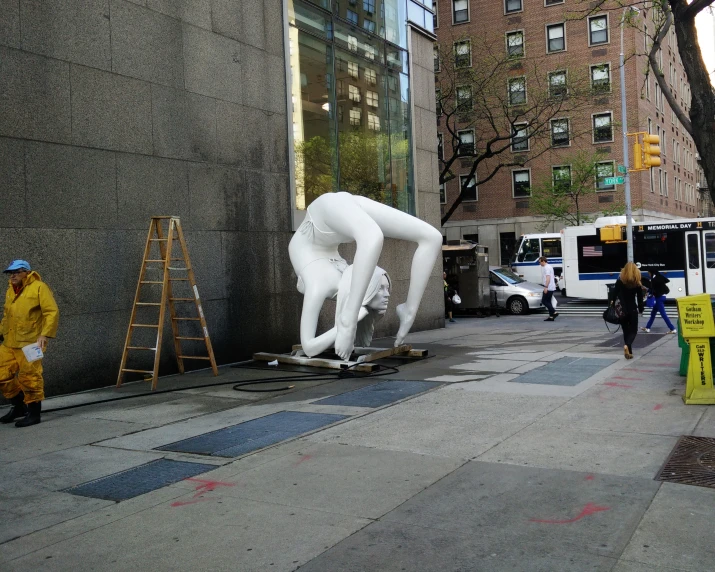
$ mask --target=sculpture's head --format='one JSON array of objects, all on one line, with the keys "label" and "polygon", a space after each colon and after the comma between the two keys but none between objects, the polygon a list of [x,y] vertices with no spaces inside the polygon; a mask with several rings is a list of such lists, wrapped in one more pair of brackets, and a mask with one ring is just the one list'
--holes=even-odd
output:
[{"label": "sculpture's head", "polygon": [[[368,310],[367,316],[358,322],[355,342],[355,346],[369,346],[374,332],[374,323],[387,311],[390,295],[391,281],[386,271],[380,267],[376,267],[372,275],[361,305]],[[349,296],[352,283],[353,268],[351,264],[344,272],[339,284],[337,297],[336,314],[336,321],[342,312]]]}]

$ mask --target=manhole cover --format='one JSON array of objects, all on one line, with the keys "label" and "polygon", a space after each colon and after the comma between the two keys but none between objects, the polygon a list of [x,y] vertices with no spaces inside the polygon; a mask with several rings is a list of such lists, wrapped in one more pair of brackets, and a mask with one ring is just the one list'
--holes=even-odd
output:
[{"label": "manhole cover", "polygon": [[681,437],[663,466],[654,479],[657,480],[704,487],[715,488],[715,438],[688,436]]}]

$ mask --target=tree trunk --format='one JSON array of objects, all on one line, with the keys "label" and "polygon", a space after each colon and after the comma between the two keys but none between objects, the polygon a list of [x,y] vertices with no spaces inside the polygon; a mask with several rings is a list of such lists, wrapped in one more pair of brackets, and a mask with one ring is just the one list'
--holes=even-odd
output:
[{"label": "tree trunk", "polygon": [[675,15],[674,22],[678,45],[678,49],[691,89],[692,99],[689,114],[693,128],[691,133],[700,156],[700,162],[705,174],[709,192],[715,203],[715,93],[705,66],[697,40],[697,34],[694,18],[684,14],[688,7],[684,1],[671,1],[671,7]]}]

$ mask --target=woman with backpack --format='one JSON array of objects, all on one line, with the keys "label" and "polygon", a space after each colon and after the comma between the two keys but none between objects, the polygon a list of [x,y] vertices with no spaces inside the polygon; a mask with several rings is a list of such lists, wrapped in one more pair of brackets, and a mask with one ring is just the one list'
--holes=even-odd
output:
[{"label": "woman with backpack", "polygon": [[641,283],[641,272],[633,262],[628,262],[621,271],[620,275],[614,287],[610,301],[615,304],[619,301],[623,313],[620,322],[623,331],[624,345],[624,355],[626,359],[633,359],[632,346],[638,331],[638,315],[643,313],[644,308],[643,291]]},{"label": "woman with backpack", "polygon": [[664,302],[669,291],[669,289],[666,284],[669,282],[669,279],[661,274],[656,270],[649,270],[650,280],[650,293],[654,299],[654,304],[651,311],[651,314],[646,326],[640,329],[648,334],[658,313],[660,313],[669,329],[669,334],[675,334],[676,330],[668,317],[664,306]]}]

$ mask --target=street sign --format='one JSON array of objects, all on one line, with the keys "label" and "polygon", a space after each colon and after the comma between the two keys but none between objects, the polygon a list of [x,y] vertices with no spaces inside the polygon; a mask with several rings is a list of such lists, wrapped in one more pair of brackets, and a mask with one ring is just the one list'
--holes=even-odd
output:
[{"label": "street sign", "polygon": [[627,171],[626,167],[623,165],[618,165],[618,172],[620,173],[624,173],[624,175]]},{"label": "street sign", "polygon": [[609,185],[624,184],[625,179],[623,178],[625,177],[606,177],[604,181],[604,185]]}]

